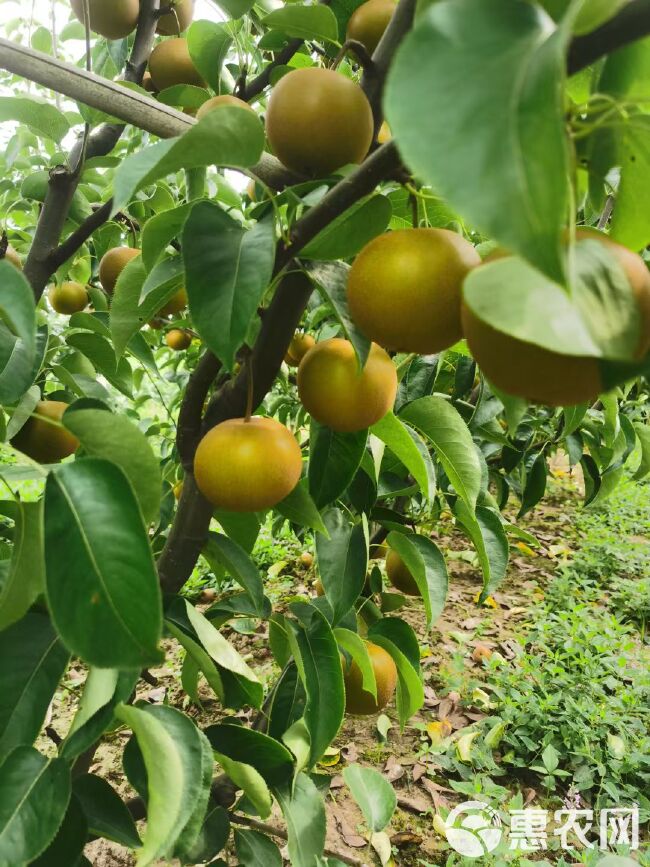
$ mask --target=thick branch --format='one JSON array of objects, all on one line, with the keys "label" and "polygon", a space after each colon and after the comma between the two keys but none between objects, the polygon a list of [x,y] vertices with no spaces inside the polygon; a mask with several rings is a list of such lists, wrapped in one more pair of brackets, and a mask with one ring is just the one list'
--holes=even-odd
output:
[{"label": "thick branch", "polygon": [[[311,281],[301,272],[294,272],[283,278],[264,316],[261,329],[254,347],[250,362],[253,366],[253,380],[255,385],[254,404],[258,405],[270,388],[278,373],[287,347],[299,322],[312,290]],[[158,562],[158,573],[163,590],[168,593],[177,593],[187,580],[206,541],[213,509],[199,492],[191,472],[191,459],[188,455],[187,471],[177,513],[164,549]],[[202,433],[225,419],[243,416],[246,408],[247,386],[246,372],[242,371],[235,379],[228,382],[210,403],[203,426]]]},{"label": "thick branch", "polygon": [[650,34],[650,0],[630,0],[620,12],[600,27],[592,32],[574,39],[571,43],[568,60],[568,73],[573,74],[590,65],[600,58],[617,50]]},{"label": "thick branch", "polygon": [[[39,299],[51,275],[56,269],[52,257],[64,227],[72,200],[79,181],[82,168],[80,158],[83,145],[81,141],[73,148],[70,158],[72,169],[61,166],[52,171],[48,190],[25,265],[24,272],[32,287],[36,299]],[[160,0],[142,0],[134,44],[125,75],[126,80],[140,83],[153,42]],[[86,144],[86,156],[106,155],[114,147],[122,132],[124,125],[104,124],[91,134]],[[2,65],[10,68],[11,61],[16,67],[22,59],[35,76],[44,64],[37,52],[26,53],[17,51],[18,47],[2,40]],[[47,58],[55,69],[54,78],[68,72],[67,66],[52,58]],[[118,86],[122,93],[114,96],[116,104],[126,91]],[[68,257],[75,252],[69,244],[66,253]],[[55,86],[49,77],[44,84],[50,87]],[[88,72],[77,70],[87,76]],[[70,75],[67,80],[74,80]]]},{"label": "thick branch", "polygon": [[332,188],[318,204],[306,212],[292,227],[289,245],[278,250],[276,261],[276,272],[282,269],[293,258],[323,229],[360,199],[371,193],[380,182],[389,178],[397,172],[401,164],[396,145],[391,141],[378,148],[353,172]]},{"label": "thick branch", "polygon": [[206,350],[191,375],[184,394],[178,418],[176,443],[183,467],[187,472],[191,472],[194,453],[200,436],[204,404],[209,391],[219,372],[221,365],[212,352]]},{"label": "thick branch", "polygon": [[388,71],[396,50],[407,32],[411,29],[415,12],[416,0],[400,0],[395,12],[372,56],[372,66],[364,72],[361,83],[372,108],[375,121],[376,130],[380,126],[382,118],[381,103],[385,81]]}]

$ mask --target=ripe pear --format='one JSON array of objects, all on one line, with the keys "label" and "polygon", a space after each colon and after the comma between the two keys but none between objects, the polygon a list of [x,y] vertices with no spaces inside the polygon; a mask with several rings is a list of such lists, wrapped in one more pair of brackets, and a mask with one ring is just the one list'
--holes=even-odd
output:
[{"label": "ripe pear", "polygon": [[351,342],[338,338],[333,338],[318,343],[303,357],[298,369],[297,380],[300,399],[307,410],[318,422],[340,432],[352,432],[366,429],[381,419],[393,406],[397,390],[397,374],[391,359],[383,349],[372,343],[365,366],[359,371],[356,354]]},{"label": "ripe pear", "polygon": [[[110,40],[120,39],[129,35],[135,28],[138,22],[140,8],[138,0],[88,0],[90,30]],[[71,0],[71,7],[76,17],[84,24],[84,0]]]},{"label": "ripe pear", "polygon": [[[604,388],[598,358],[568,355],[552,351],[501,332],[479,318],[464,302],[462,308],[463,330],[473,356],[486,377],[505,393],[550,406],[572,406],[580,403],[593,401]],[[596,240],[602,242],[619,261],[628,279],[639,310],[640,332],[636,356],[643,357],[650,347],[650,274],[641,257],[598,232],[582,228],[577,234],[578,240]]]},{"label": "ripe pear", "polygon": [[406,595],[415,596],[421,596],[420,591],[416,582],[412,574],[398,553],[394,549],[389,549],[386,555],[386,572],[390,582],[395,588]]},{"label": "ripe pear", "polygon": [[351,317],[360,330],[370,339],[391,350],[427,354],[439,352],[451,346],[462,338],[462,330],[460,309],[462,284],[469,271],[481,262],[480,257],[471,244],[456,232],[435,228],[417,228],[392,231],[378,236],[368,243],[357,256],[349,273],[347,288],[347,298]]},{"label": "ripe pear", "polygon": [[159,91],[175,85],[184,84],[205,87],[205,82],[192,61],[186,39],[182,37],[172,37],[158,43],[154,48],[149,58],[149,69],[155,88]]},{"label": "ripe pear", "polygon": [[367,0],[353,12],[348,22],[346,34],[346,40],[355,40],[363,44],[369,54],[372,55],[378,44],[392,17],[396,7],[394,0]]},{"label": "ripe pear", "polygon": [[376,678],[377,696],[376,700],[370,693],[363,690],[363,678],[361,670],[353,659],[347,672],[344,665],[344,680],[346,699],[346,712],[355,715],[373,715],[378,713],[388,705],[394,694],[397,682],[397,671],[395,663],[389,653],[378,645],[368,641],[366,645],[370,660]]},{"label": "ripe pear", "polygon": [[10,263],[15,266],[18,270],[22,270],[23,267],[21,257],[13,247],[11,244],[8,244],[5,251],[3,258]]},{"label": "ripe pear", "polygon": [[131,260],[140,255],[140,251],[136,249],[127,247],[117,247],[109,250],[105,253],[100,262],[99,269],[99,279],[103,288],[107,294],[111,295],[113,292],[118,279],[122,271]]},{"label": "ripe pear", "polygon": [[178,329],[172,329],[166,334],[165,339],[167,346],[174,351],[182,351],[187,349],[191,345],[192,337],[190,333],[184,330]]},{"label": "ripe pear", "polygon": [[156,32],[162,35],[171,36],[176,36],[185,31],[192,22],[194,10],[194,0],[172,0],[172,2],[165,2],[161,4],[161,8],[169,6],[173,6],[173,11],[162,15],[159,19]]},{"label": "ripe pear", "polygon": [[53,284],[48,290],[48,299],[52,307],[57,313],[69,316],[77,312],[84,310],[88,303],[88,294],[84,285],[75,281],[67,281],[57,285]]},{"label": "ripe pear", "polygon": [[188,299],[185,288],[181,288],[158,312],[158,317],[164,317],[175,316],[187,307]]},{"label": "ripe pear", "polygon": [[311,67],[293,70],[280,79],[272,91],[266,115],[267,136],[275,154],[286,167],[296,172],[317,177],[325,176],[350,163],[360,163],[365,157],[371,145],[374,128],[373,117],[369,102],[358,84],[333,70]]},{"label": "ripe pear", "polygon": [[247,102],[229,94],[218,95],[205,101],[199,108],[196,115],[197,119],[199,120],[211,112],[221,107],[229,106],[240,107],[254,114],[256,114],[253,108]]},{"label": "ripe pear", "polygon": [[58,401],[42,400],[37,404],[33,414],[11,442],[13,446],[37,462],[45,464],[56,463],[75,452],[79,446],[79,440],[60,425],[63,414],[68,407],[66,403]]},{"label": "ripe pear", "polygon": [[299,481],[302,469],[302,455],[300,447],[292,433],[283,425],[273,419],[265,417],[253,417],[248,420],[241,418],[225,421],[210,430],[199,443],[194,460],[194,472],[196,483],[204,497],[216,507],[238,512],[253,512],[271,508],[287,496]]},{"label": "ripe pear", "polygon": [[285,362],[290,366],[297,367],[304,356],[315,344],[315,340],[311,335],[303,333],[296,333],[290,343],[284,358]]}]

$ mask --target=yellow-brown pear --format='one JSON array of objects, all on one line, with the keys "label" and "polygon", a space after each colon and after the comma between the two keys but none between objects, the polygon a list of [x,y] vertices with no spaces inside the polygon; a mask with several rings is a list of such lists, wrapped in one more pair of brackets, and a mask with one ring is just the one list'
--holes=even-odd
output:
[{"label": "yellow-brown pear", "polygon": [[225,421],[210,430],[199,443],[194,460],[194,472],[196,483],[204,497],[217,507],[237,512],[253,512],[271,508],[287,496],[299,481],[302,468],[302,455],[300,447],[294,436],[285,426],[273,419],[265,417],[253,417],[248,420],[241,418]]},{"label": "yellow-brown pear", "polygon": [[340,432],[350,432],[364,430],[378,421],[393,407],[398,386],[396,370],[388,354],[378,345],[372,344],[365,366],[359,370],[356,354],[351,342],[338,338],[333,338],[318,343],[306,353],[299,365],[297,377],[299,397],[307,411],[320,423]]},{"label": "yellow-brown pear", "polygon": [[371,145],[374,128],[373,115],[367,98],[357,83],[333,70],[311,67],[293,70],[280,79],[272,91],[266,115],[267,136],[275,154],[286,167],[299,173],[317,177],[325,176],[350,163],[360,163],[365,157]]},{"label": "yellow-brown pear", "polygon": [[347,295],[350,314],[358,328],[370,339],[391,350],[424,354],[431,354],[447,349],[462,338],[461,311],[461,293],[463,281],[470,270],[482,262],[474,247],[459,234],[444,229],[420,228],[394,231],[378,236],[366,245],[356,258],[348,275]]}]

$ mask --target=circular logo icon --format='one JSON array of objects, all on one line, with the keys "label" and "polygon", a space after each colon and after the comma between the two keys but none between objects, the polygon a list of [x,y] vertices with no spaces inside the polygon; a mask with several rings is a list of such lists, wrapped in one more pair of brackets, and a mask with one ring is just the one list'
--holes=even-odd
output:
[{"label": "circular logo icon", "polygon": [[502,836],[501,820],[497,812],[490,806],[478,801],[468,801],[458,805],[450,812],[445,822],[447,839],[450,844],[459,854],[471,858],[483,857],[497,848]]}]

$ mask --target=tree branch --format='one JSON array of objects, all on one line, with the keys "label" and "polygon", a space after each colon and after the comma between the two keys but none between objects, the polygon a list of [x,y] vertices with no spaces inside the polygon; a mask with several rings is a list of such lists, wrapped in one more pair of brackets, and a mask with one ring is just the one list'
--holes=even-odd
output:
[{"label": "tree branch", "polygon": [[400,0],[388,26],[385,31],[372,56],[372,66],[364,70],[361,85],[370,103],[375,121],[375,133],[379,128],[382,121],[382,114],[381,103],[386,76],[395,53],[406,33],[411,29],[415,12],[416,0]]},{"label": "tree branch", "polygon": [[360,199],[372,192],[381,181],[389,179],[402,166],[395,142],[390,141],[377,149],[354,171],[333,187],[318,204],[307,211],[293,226],[290,233],[290,244],[279,248],[276,257],[276,274],[293,258],[322,230],[334,219],[342,214]]},{"label": "tree branch", "polygon": [[263,71],[249,82],[240,97],[248,102],[254,100],[270,83],[271,76],[274,70],[279,67],[287,64],[295,54],[299,51],[303,44],[304,40],[300,39],[293,39],[276,55],[272,61],[267,64]]},{"label": "tree branch", "polygon": [[109,219],[112,209],[113,202],[112,197],[95,211],[59,246],[51,253],[48,259],[48,267],[54,272],[72,257],[77,251],[90,237],[95,231]]},{"label": "tree branch", "polygon": [[[32,287],[36,301],[40,298],[50,277],[55,270],[51,258],[62,233],[72,200],[79,181],[82,168],[81,156],[85,142],[81,139],[73,149],[70,158],[70,164],[75,169],[59,166],[52,170],[48,190],[24,268],[24,272]],[[126,80],[140,83],[153,42],[157,20],[158,0],[142,0],[134,44],[125,75]],[[92,133],[85,144],[87,157],[106,154],[112,150],[124,129],[124,125],[104,124]],[[2,64],[13,71],[20,62],[26,63],[33,73],[43,75],[43,61],[34,52],[18,51],[19,47],[2,40]],[[45,86],[54,87],[54,78],[58,83],[63,72],[69,72],[68,65],[49,57],[47,66],[52,77],[45,80]],[[84,76],[90,75],[86,71],[76,70]],[[68,75],[67,80],[76,80]],[[114,99],[119,102],[119,94]],[[128,92],[118,86],[124,93]]]},{"label": "tree branch", "polygon": [[210,350],[206,350],[191,375],[186,387],[178,417],[176,442],[182,465],[187,473],[192,471],[194,453],[200,437],[204,404],[210,388],[215,380],[221,368],[221,364]]},{"label": "tree branch", "polygon": [[571,42],[568,58],[568,71],[571,75],[590,65],[603,56],[611,53],[650,34],[650,0],[631,0],[616,15],[600,27],[588,34],[576,38]]},{"label": "tree branch", "polygon": [[[259,831],[264,834],[274,836],[285,841],[289,839],[287,831],[277,827],[260,821],[251,817],[245,816],[239,814],[231,813],[230,818],[232,823],[246,826]],[[344,863],[356,867],[363,867],[364,862],[356,858],[328,848],[324,848],[323,853],[325,856],[335,858]]]}]

